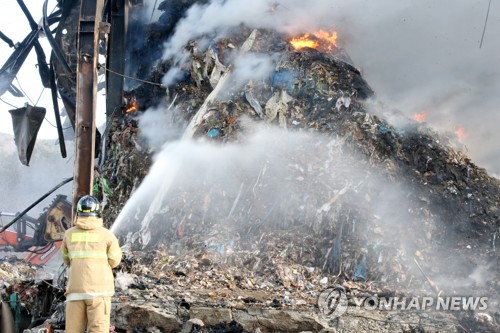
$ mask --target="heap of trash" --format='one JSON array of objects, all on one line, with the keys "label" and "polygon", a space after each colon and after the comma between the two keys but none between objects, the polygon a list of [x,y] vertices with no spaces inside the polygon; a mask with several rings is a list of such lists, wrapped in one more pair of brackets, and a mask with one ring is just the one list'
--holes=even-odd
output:
[{"label": "heap of trash", "polygon": [[[425,124],[406,119],[374,100],[375,93],[344,49],[331,42],[335,34],[304,34],[314,39],[304,46],[292,43],[295,37],[269,29],[256,29],[242,25],[221,37],[205,36],[187,42],[182,60],[163,57],[162,49],[186,11],[196,0],[160,2],[161,18],[142,29],[144,44],[134,46],[129,65],[141,60],[132,76],[141,80],[136,83],[125,82],[129,89],[106,124],[104,159],[96,168],[93,192],[101,200],[105,223],[117,234],[125,254],[116,274],[111,320],[115,332],[500,332],[498,239],[500,214],[500,182],[470,160],[454,136],[435,132]],[[16,313],[23,310],[38,319],[29,324],[30,333],[61,327],[64,319],[64,266],[50,279],[37,278],[40,269],[8,258],[0,261],[0,283],[12,299],[1,304]],[[425,298],[433,302],[443,299],[454,309],[422,308],[422,303],[411,303]],[[472,307],[463,300],[471,296],[488,306]]]},{"label": "heap of trash", "polygon": [[[370,103],[374,93],[342,48],[296,49],[289,43],[290,37],[272,31],[243,28],[204,47],[193,41],[186,47],[191,57],[179,81],[163,90],[143,84],[128,92],[138,104],[131,113],[128,102],[122,106],[123,114],[113,120],[107,143],[107,157],[95,184],[104,204],[105,221],[119,236],[126,254],[116,278],[117,293],[114,314],[117,330],[139,331],[230,332],[370,331],[443,332],[498,331],[499,258],[497,250],[500,210],[500,182],[458,150],[455,137],[436,133],[423,124],[407,120],[404,125],[392,126],[384,117],[383,106]],[[489,296],[487,311],[434,312],[369,310],[354,306],[353,297]],[[334,286],[344,288],[350,304],[345,315],[334,319],[322,316],[317,300],[325,289]],[[273,72],[267,76],[242,81],[237,67],[230,59],[245,59],[245,55],[272,55]],[[164,128],[183,128],[161,145],[151,145],[152,130],[145,126],[147,115],[161,109],[169,123]],[[174,66],[166,60],[152,68],[149,79],[157,82]],[[209,157],[186,157],[176,160],[180,152],[203,155],[207,150]],[[236,150],[253,158],[238,160]]]}]

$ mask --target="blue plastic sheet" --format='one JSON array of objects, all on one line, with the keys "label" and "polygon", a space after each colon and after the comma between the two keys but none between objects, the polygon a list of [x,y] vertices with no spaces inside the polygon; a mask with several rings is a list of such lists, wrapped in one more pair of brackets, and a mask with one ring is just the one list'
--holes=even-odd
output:
[{"label": "blue plastic sheet", "polygon": [[360,259],[359,263],[356,265],[354,275],[352,279],[355,280],[359,280],[366,281],[366,273],[367,269],[366,260],[366,256],[363,254]]},{"label": "blue plastic sheet", "polygon": [[295,83],[297,79],[297,73],[294,71],[283,71],[281,72],[275,72],[272,77],[272,80],[271,78],[273,88],[285,89],[289,92],[291,92]]}]

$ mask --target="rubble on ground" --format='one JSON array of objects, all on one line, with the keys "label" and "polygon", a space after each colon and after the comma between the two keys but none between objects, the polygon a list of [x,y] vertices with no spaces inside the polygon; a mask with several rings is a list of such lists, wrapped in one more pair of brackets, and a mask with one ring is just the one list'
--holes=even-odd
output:
[{"label": "rubble on ground", "polygon": [[[43,267],[32,265],[16,257],[7,257],[0,258],[0,279],[1,295],[0,299],[5,301],[10,307],[16,322],[21,322],[23,318],[20,313],[26,313],[35,318],[45,318],[48,314],[52,313],[52,296],[54,289],[52,284],[53,280],[47,277],[43,269]],[[59,296],[63,293],[61,289]]]}]

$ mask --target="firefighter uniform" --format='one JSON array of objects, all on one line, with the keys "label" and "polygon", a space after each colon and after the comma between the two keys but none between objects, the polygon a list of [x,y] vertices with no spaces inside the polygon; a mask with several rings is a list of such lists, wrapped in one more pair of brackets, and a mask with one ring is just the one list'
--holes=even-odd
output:
[{"label": "firefighter uniform", "polygon": [[103,226],[103,219],[97,216],[77,216],[75,226],[69,229],[65,233],[61,249],[63,260],[69,267],[68,283],[66,293],[66,333],[79,333],[83,332],[94,333],[109,332],[110,320],[111,297],[114,293],[114,278],[111,270],[120,263],[122,254],[118,241],[114,234]]}]

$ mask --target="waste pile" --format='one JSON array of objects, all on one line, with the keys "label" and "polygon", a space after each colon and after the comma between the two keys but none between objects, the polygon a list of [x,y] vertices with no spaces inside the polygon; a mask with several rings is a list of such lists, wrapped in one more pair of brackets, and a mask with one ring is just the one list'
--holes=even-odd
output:
[{"label": "waste pile", "polygon": [[[118,332],[499,332],[498,294],[500,290],[498,244],[500,205],[500,182],[470,160],[457,146],[454,137],[435,133],[424,124],[407,120],[405,125],[392,125],[384,116],[384,106],[371,103],[374,93],[344,49],[317,37],[309,47],[298,48],[291,43],[292,37],[270,29],[256,29],[241,25],[223,37],[204,36],[187,42],[182,63],[162,57],[162,47],[190,5],[207,1],[162,1],[158,8],[164,15],[143,29],[145,45],[136,45],[130,58],[141,60],[132,76],[142,79],[125,93],[123,105],[117,107],[105,131],[104,161],[96,168],[94,192],[102,202],[105,222],[119,236],[125,255],[116,275],[117,293],[113,299],[112,322]],[[8,305],[23,303],[23,308],[46,322],[41,327],[31,322],[32,332],[63,322],[62,290],[64,275],[62,271],[50,282],[36,280],[37,268],[3,260],[0,264],[0,280],[9,296],[19,291],[19,299]],[[422,297],[487,296],[488,309],[471,310],[461,303],[456,311],[431,311],[385,308],[377,303],[384,298]],[[346,313],[331,317],[331,303],[320,303],[327,290],[342,290],[346,297]]]},{"label": "waste pile", "polygon": [[[264,150],[243,167],[235,161],[214,165],[226,170],[204,170],[184,164],[170,182],[153,188],[146,203],[124,205],[148,183],[147,172],[160,174],[162,148],[147,146],[148,127],[141,127],[141,120],[150,112],[140,105],[149,105],[147,84],[128,92],[140,102],[135,117],[127,114],[128,105],[123,106],[123,118],[115,119],[108,137],[107,157],[97,182],[107,184],[101,193],[105,201],[105,219],[109,225],[117,219],[116,230],[126,251],[125,259],[117,276],[119,291],[114,317],[127,329],[125,322],[134,322],[135,331],[209,331],[224,323],[227,331],[360,331],[498,332],[498,293],[500,289],[497,243],[500,209],[500,183],[453,146],[454,138],[435,133],[424,124],[410,122],[404,127],[394,127],[369,106],[369,99],[374,93],[342,48],[295,50],[289,43],[289,37],[275,32],[243,28],[203,48],[193,40],[187,47],[191,57],[182,79],[155,97],[174,121],[185,129],[178,139],[191,145],[226,146],[244,150],[256,142]],[[346,320],[325,320],[318,317],[317,299],[323,289],[334,285],[343,287],[349,296],[432,296],[475,295],[488,296],[488,313],[469,312],[428,314],[396,312],[395,316],[371,312],[357,314],[348,310]],[[270,76],[248,80],[242,83],[232,59],[245,54],[272,54],[274,69]],[[173,64],[166,62],[152,68],[150,80],[155,80],[167,73]],[[190,184],[179,179],[183,173],[194,176],[198,173],[206,175],[206,181]],[[141,320],[136,313],[169,318],[168,323]],[[230,187],[216,176],[220,173],[235,181]],[[276,322],[309,323],[302,326],[281,326]],[[282,309],[313,313],[309,318]],[[215,151],[212,159],[224,160],[224,156]],[[144,304],[155,305],[143,314]],[[270,134],[259,142],[262,131]],[[416,317],[394,319],[402,314]]]}]

